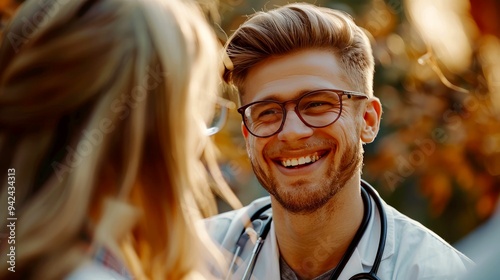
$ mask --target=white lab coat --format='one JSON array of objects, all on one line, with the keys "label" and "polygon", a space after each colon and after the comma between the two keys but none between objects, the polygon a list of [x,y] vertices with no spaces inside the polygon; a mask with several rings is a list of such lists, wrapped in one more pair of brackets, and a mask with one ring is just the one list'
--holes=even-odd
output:
[{"label": "white lab coat", "polygon": [[[438,236],[417,222],[409,218],[383,202],[387,218],[387,235],[386,244],[377,276],[382,280],[395,279],[401,280],[422,279],[455,279],[467,271],[474,264],[471,260],[459,252]],[[265,197],[256,200],[248,206],[241,209],[221,214],[207,220],[208,231],[214,240],[219,244],[226,255],[227,261],[231,261],[239,238],[246,225],[249,225],[249,218],[252,214],[263,206],[270,203],[270,197]],[[373,209],[369,224],[360,242],[340,276],[339,280],[348,279],[357,273],[370,271],[378,248],[380,233],[380,219],[376,205],[372,200]],[[267,238],[257,259],[251,279],[261,280],[280,279],[279,250],[275,235],[274,224],[272,224]],[[241,279],[248,264],[253,247],[254,242],[249,240],[237,260],[236,268],[229,279]],[[309,259],[304,260],[305,264],[314,265],[314,260],[321,260],[323,251],[312,252]],[[336,229],[331,229],[333,235]]]}]

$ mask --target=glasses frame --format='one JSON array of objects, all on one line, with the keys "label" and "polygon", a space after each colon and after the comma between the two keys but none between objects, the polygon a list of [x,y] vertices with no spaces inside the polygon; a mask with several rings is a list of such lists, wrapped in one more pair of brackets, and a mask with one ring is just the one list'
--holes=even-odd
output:
[{"label": "glasses frame", "polygon": [[225,125],[227,121],[228,115],[228,111],[236,108],[236,104],[233,102],[224,98],[217,96],[216,105],[219,105],[221,109],[221,114],[217,121],[213,126],[209,127],[207,127],[205,132],[207,136],[211,136],[217,133],[222,130]]},{"label": "glasses frame", "polygon": [[[342,101],[342,97],[347,96],[349,100],[353,97],[367,99],[369,97],[365,94],[360,92],[344,90],[336,89],[319,89],[313,91],[307,92],[295,99],[290,100],[283,102],[272,100],[268,100],[256,101],[242,106],[237,109],[238,112],[242,117],[243,122],[249,133],[256,137],[261,138],[267,138],[277,134],[283,129],[287,114],[286,105],[290,103],[295,103],[294,110],[297,115],[302,122],[309,127],[316,128],[322,128],[330,125],[334,123],[338,120],[341,115],[343,106]],[[337,117],[331,122],[325,125],[317,126],[312,125],[305,121],[298,109],[298,105],[302,99],[318,92],[326,92],[324,91],[335,93],[338,95],[339,99],[340,110]],[[255,134],[249,127],[246,120],[245,114],[245,110],[249,107],[255,104],[262,103],[264,102],[269,103],[274,103],[280,106],[283,111],[283,115],[282,120],[280,126],[277,131],[269,135],[265,136],[260,136]]]}]

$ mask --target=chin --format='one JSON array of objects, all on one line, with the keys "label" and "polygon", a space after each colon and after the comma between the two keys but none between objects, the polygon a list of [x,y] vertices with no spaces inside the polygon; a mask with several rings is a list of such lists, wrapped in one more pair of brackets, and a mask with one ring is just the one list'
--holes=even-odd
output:
[{"label": "chin", "polygon": [[307,187],[303,182],[298,182],[293,186],[293,190],[284,190],[285,187],[281,186],[280,189],[268,190],[278,203],[287,211],[294,214],[310,214],[325,206],[336,194],[340,189],[339,185],[322,184],[308,187],[315,189],[307,191]]}]

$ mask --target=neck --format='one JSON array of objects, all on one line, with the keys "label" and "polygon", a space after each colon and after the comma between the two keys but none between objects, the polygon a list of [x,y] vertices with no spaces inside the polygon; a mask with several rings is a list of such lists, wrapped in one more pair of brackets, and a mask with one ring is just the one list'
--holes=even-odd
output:
[{"label": "neck", "polygon": [[304,214],[298,214],[287,212],[272,196],[273,218],[277,240],[282,258],[294,271],[300,279],[311,279],[318,276],[335,267],[338,263],[347,249],[361,223],[363,216],[363,203],[360,193],[360,175],[358,174],[351,178],[333,198],[321,208],[312,213]]}]

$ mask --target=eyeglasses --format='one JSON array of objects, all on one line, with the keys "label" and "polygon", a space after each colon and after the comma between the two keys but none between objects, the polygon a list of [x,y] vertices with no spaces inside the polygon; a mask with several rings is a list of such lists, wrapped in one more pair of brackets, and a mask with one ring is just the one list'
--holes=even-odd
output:
[{"label": "eyeglasses", "polygon": [[226,122],[228,115],[228,110],[233,109],[237,108],[236,107],[235,103],[229,100],[225,99],[221,97],[217,97],[216,105],[214,113],[214,116],[210,124],[207,125],[206,134],[210,136],[215,134],[219,132],[224,126]]},{"label": "eyeglasses", "polygon": [[333,89],[322,89],[309,92],[296,99],[291,100],[284,102],[269,100],[253,102],[239,108],[238,111],[242,116],[244,124],[250,133],[256,137],[265,138],[274,135],[282,130],[285,122],[287,113],[286,106],[289,103],[295,103],[294,111],[303,123],[310,127],[317,128],[325,127],[337,121],[341,114],[342,110],[342,98],[345,94],[350,100],[352,97],[361,98],[368,98],[365,94],[357,92]]}]

